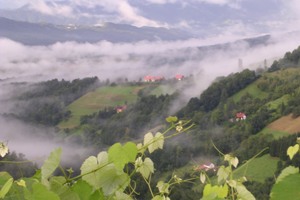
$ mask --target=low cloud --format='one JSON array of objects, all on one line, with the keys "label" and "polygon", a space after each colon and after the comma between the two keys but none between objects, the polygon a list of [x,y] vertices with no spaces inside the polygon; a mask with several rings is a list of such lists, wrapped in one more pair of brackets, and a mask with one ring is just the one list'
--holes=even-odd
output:
[{"label": "low cloud", "polygon": [[[41,81],[55,78],[62,79],[69,79],[97,76],[102,80],[109,79],[113,81],[119,78],[126,78],[130,81],[137,81],[145,75],[161,75],[167,78],[173,78],[175,74],[182,74],[186,76],[193,75],[194,85],[184,90],[182,96],[175,103],[169,112],[173,112],[179,109],[192,97],[199,97],[202,91],[207,88],[216,77],[223,76],[242,70],[238,65],[238,59],[242,59],[244,68],[249,67],[254,70],[262,65],[266,58],[270,67],[272,60],[283,56],[285,52],[295,49],[300,42],[299,34],[293,35],[280,35],[274,36],[268,45],[259,45],[251,48],[248,43],[243,42],[235,43],[227,43],[226,48],[208,48],[203,46],[215,45],[223,42],[232,42],[237,39],[229,35],[225,41],[223,37],[218,37],[207,40],[190,39],[185,41],[167,42],[162,41],[152,42],[122,43],[116,44],[104,41],[95,44],[70,42],[58,43],[48,46],[26,46],[4,38],[0,39],[0,48],[6,51],[0,51],[0,98],[1,102],[0,113],[8,112],[11,104],[8,97],[19,91],[12,91],[9,83],[26,81],[31,82]],[[54,129],[45,130],[44,127],[36,127],[13,120],[5,120],[0,117],[0,124],[1,130],[0,141],[8,141],[11,150],[24,154],[29,158],[35,161],[45,158],[54,148],[62,145],[65,159],[81,156],[81,152],[85,152],[91,150],[73,142],[68,142],[62,139],[53,139]]]},{"label": "low cloud", "polygon": [[57,148],[62,148],[63,151],[62,158],[63,163],[68,166],[80,163],[89,155],[91,155],[94,150],[89,147],[85,147],[81,144],[78,144],[59,137],[55,132],[53,128],[38,127],[28,124],[26,124],[20,121],[12,119],[7,119],[0,117],[0,124],[1,128],[0,141],[7,143],[10,151],[11,152],[21,153],[25,155],[26,159],[28,159],[33,162],[41,165],[44,161],[50,154],[50,152]]},{"label": "low cloud", "polygon": [[[230,43],[238,39],[229,33],[226,35],[205,40],[193,39],[182,41],[164,42],[166,41],[149,42],[145,41],[133,43],[120,43],[116,44],[104,41],[94,44],[70,42],[62,43],[58,43],[48,46],[26,46],[4,38],[0,39],[0,47],[7,49],[0,52],[0,79],[14,78],[20,81],[34,78],[37,81],[48,79],[57,78],[72,79],[90,76],[98,76],[101,80],[124,78],[135,81],[146,75],[161,75],[171,79],[175,74],[180,73],[185,75],[196,74],[200,74],[201,82],[206,82],[209,84],[215,77],[228,74],[240,70],[237,63],[239,58],[244,59],[244,66],[250,66],[263,60],[281,56],[287,51],[297,48],[297,35],[293,38],[287,35],[274,38],[272,44],[257,46],[253,48],[249,48],[248,44],[242,42],[231,45],[231,48],[224,49],[197,48],[226,42]],[[209,81],[203,80],[204,77],[209,79]]]}]

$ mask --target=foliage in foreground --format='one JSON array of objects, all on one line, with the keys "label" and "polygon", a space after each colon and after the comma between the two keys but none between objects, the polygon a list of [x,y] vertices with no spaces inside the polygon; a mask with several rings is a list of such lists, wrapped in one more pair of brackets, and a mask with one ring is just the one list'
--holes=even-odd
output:
[{"label": "foliage in foreground", "polygon": [[[151,200],[168,200],[172,189],[174,185],[181,184],[194,180],[194,178],[185,180],[174,174],[168,182],[159,181],[155,184],[150,181],[155,171],[154,164],[149,155],[159,149],[163,149],[165,140],[188,130],[194,125],[187,121],[178,121],[177,117],[168,117],[166,121],[170,123],[170,127],[163,133],[158,132],[154,134],[150,132],[145,135],[142,143],[136,144],[132,142],[128,142],[125,144],[117,143],[113,145],[106,151],[102,151],[96,156],[90,156],[81,165],[81,174],[77,176],[72,176],[72,169],[63,169],[60,165],[62,150],[59,148],[53,151],[45,161],[40,170],[38,170],[34,176],[27,178],[23,178],[16,180],[7,172],[0,172],[0,199],[27,199],[60,200],[58,199],[71,200],[106,199],[125,200],[136,199],[140,195],[136,188],[138,183],[135,179],[136,175],[140,176],[146,184],[151,195]],[[202,200],[225,199],[231,199],[252,200],[256,198],[247,189],[243,183],[248,180],[244,177],[234,178],[233,170],[237,168],[239,161],[237,157],[229,154],[224,154],[218,150],[215,145],[215,149],[222,155],[225,164],[217,167],[213,165],[204,167],[199,166],[194,170],[198,178],[204,185],[203,195]],[[291,166],[283,170],[277,179],[271,194],[272,199],[280,199],[280,190],[286,186],[287,181],[299,181],[299,169]],[[299,143],[287,149],[287,155],[292,159],[299,151]],[[4,143],[0,143],[0,156],[3,157],[9,152],[8,148]],[[216,180],[210,180],[207,174],[208,169],[216,171]],[[249,162],[266,150],[266,148],[245,163],[242,165],[248,165]],[[62,176],[56,176],[55,170],[61,170]]]}]

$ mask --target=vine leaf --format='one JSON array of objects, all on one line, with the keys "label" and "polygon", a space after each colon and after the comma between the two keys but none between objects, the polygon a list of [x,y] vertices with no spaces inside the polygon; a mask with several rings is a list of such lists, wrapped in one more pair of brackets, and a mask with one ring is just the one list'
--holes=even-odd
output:
[{"label": "vine leaf", "polygon": [[[99,197],[94,199],[100,200],[105,199],[103,194],[101,194],[99,193],[98,195],[94,193],[92,186],[90,185],[85,181],[81,179],[77,181],[76,182],[76,183],[72,185],[72,186],[71,190],[78,194],[80,200],[91,200],[93,199],[92,196],[94,195],[101,196]],[[98,189],[97,191],[99,191]]]},{"label": "vine leaf", "polygon": [[299,150],[299,144],[295,144],[297,145],[291,146],[287,149],[287,155],[289,156],[290,160],[292,160],[294,156]]},{"label": "vine leaf", "polygon": [[133,142],[128,142],[123,146],[119,143],[117,143],[110,147],[108,151],[108,156],[110,161],[112,161],[119,170],[123,170],[123,169],[125,165],[126,164],[130,162],[134,162],[136,158],[138,151],[136,144],[132,143]]},{"label": "vine leaf", "polygon": [[132,197],[122,192],[118,192],[120,191],[116,192],[116,199],[119,200],[133,200]]},{"label": "vine leaf", "polygon": [[135,165],[136,171],[141,173],[144,178],[148,179],[151,173],[154,173],[154,165],[151,159],[149,158],[145,158],[144,162],[141,157],[138,157],[136,161],[135,160]]},{"label": "vine leaf", "polygon": [[178,120],[179,119],[175,116],[170,116],[166,118],[166,121],[169,123],[176,123]]},{"label": "vine leaf", "polygon": [[65,199],[80,200],[79,195],[71,190],[70,189],[65,183],[66,181],[65,177],[61,176],[54,176],[50,178],[49,182],[50,186],[50,190],[56,194],[61,198],[59,199]]},{"label": "vine leaf", "polygon": [[292,166],[288,166],[290,167],[286,167],[285,170],[284,168],[278,177],[277,178],[276,183],[280,182],[281,181],[286,177],[292,174],[300,173],[299,172],[299,168],[294,167]]},{"label": "vine leaf", "polygon": [[13,183],[13,178],[9,178],[11,179],[8,179],[1,189],[0,192],[0,197],[1,199],[5,197],[5,196],[9,191]]},{"label": "vine leaf", "polygon": [[170,200],[170,198],[168,197],[166,197],[162,195],[157,195],[153,197],[152,200]]},{"label": "vine leaf", "polygon": [[164,142],[164,138],[163,134],[162,134],[159,132],[157,132],[155,136],[150,132],[148,133],[144,136],[144,146],[148,146],[148,150],[150,154],[151,153],[158,149],[163,149]]},{"label": "vine leaf", "polygon": [[204,184],[206,180],[206,177],[204,173],[202,172],[201,171],[200,178],[201,183],[203,183]]},{"label": "vine leaf", "polygon": [[168,183],[164,183],[163,181],[159,181],[157,184],[157,188],[158,188],[160,193],[163,194],[169,194],[169,190],[170,184]]},{"label": "vine leaf", "polygon": [[32,193],[29,193],[29,190],[26,196],[26,199],[35,199],[52,200],[60,200],[59,196],[55,193],[51,191],[48,190],[45,185],[41,184],[42,183],[35,182],[32,186]]},{"label": "vine leaf", "polygon": [[213,186],[210,184],[206,184],[203,191],[203,196],[202,200],[208,200],[223,199],[227,196],[229,189],[226,183],[224,186],[216,186],[218,185]]},{"label": "vine leaf", "polygon": [[6,145],[2,142],[0,142],[0,156],[3,157],[8,153],[8,149],[7,145]]},{"label": "vine leaf", "polygon": [[224,157],[224,160],[227,161],[228,161],[228,163],[236,168],[239,162],[238,158],[236,157],[234,157],[228,154],[227,153]]},{"label": "vine leaf", "polygon": [[223,167],[225,166],[221,166],[218,171],[217,173],[218,179],[219,184],[222,180],[226,180],[228,177],[230,173],[230,169],[228,168]]},{"label": "vine leaf", "polygon": [[[88,157],[83,163],[80,169],[81,169],[81,175],[84,175],[83,177],[81,178],[84,180],[96,189],[98,189],[102,186],[99,185],[98,179],[100,179],[99,174],[95,172],[98,172],[96,171],[101,169],[99,168],[106,166],[104,165],[108,165],[108,156],[106,152],[100,152],[97,157],[93,156]],[[85,175],[83,174],[87,174]]]},{"label": "vine leaf", "polygon": [[236,189],[238,194],[238,198],[241,200],[255,200],[255,197],[250,193],[252,192],[249,192],[243,184],[239,183],[238,182]]},{"label": "vine leaf", "polygon": [[52,151],[50,155],[45,161],[42,167],[41,168],[41,181],[44,185],[49,186],[49,182],[48,179],[56,169],[59,165],[61,156],[62,150],[61,148],[57,148],[56,150]]},{"label": "vine leaf", "polygon": [[26,182],[22,179],[18,181],[16,181],[16,183],[17,185],[22,187],[26,188]]},{"label": "vine leaf", "polygon": [[81,169],[81,175],[83,175],[82,179],[84,180],[92,186],[96,190],[101,188],[103,191],[105,195],[110,195],[114,192],[120,189],[124,189],[128,186],[129,182],[129,176],[125,173],[117,169],[113,163],[109,163],[108,160],[108,156],[107,152],[100,152],[97,157],[97,159],[95,156],[91,156],[87,159],[85,160],[80,169]]}]

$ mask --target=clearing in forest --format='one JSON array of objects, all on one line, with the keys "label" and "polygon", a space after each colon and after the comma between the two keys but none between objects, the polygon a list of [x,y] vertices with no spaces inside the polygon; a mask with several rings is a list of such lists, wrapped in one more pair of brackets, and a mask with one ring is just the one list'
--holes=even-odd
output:
[{"label": "clearing in forest", "polygon": [[245,165],[238,167],[239,168],[234,171],[234,176],[235,178],[239,178],[245,176],[246,176],[247,179],[251,181],[255,181],[263,183],[264,182],[266,178],[273,177],[277,168],[277,163],[279,160],[278,158],[272,157],[268,154],[265,155],[254,159],[247,165]]},{"label": "clearing in forest", "polygon": [[120,106],[126,104],[134,103],[137,99],[137,92],[145,86],[128,86],[120,85],[118,86],[109,86],[101,87],[95,90],[96,91],[89,92],[72,103],[68,107],[72,114],[70,119],[62,122],[57,126],[61,129],[69,128],[70,129],[74,128],[80,125],[80,117],[85,115],[89,115],[94,113],[106,107],[111,107]]},{"label": "clearing in forest", "polygon": [[270,124],[269,124],[267,128],[272,129],[270,130],[285,132],[288,134],[292,134],[300,132],[300,117],[294,118],[293,119],[292,114],[291,114],[287,116],[284,116],[276,120]]}]

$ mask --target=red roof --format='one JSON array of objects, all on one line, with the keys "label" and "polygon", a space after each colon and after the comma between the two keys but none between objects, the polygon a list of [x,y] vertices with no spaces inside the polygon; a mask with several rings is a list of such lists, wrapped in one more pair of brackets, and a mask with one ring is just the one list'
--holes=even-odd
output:
[{"label": "red roof", "polygon": [[164,78],[163,76],[148,76],[150,75],[144,77],[144,81],[149,82],[161,81],[165,79]]},{"label": "red roof", "polygon": [[236,118],[240,118],[241,119],[246,117],[245,113],[241,112],[237,113],[236,114]]},{"label": "red roof", "polygon": [[178,80],[181,80],[185,77],[183,75],[179,74],[178,74],[174,77]]}]

